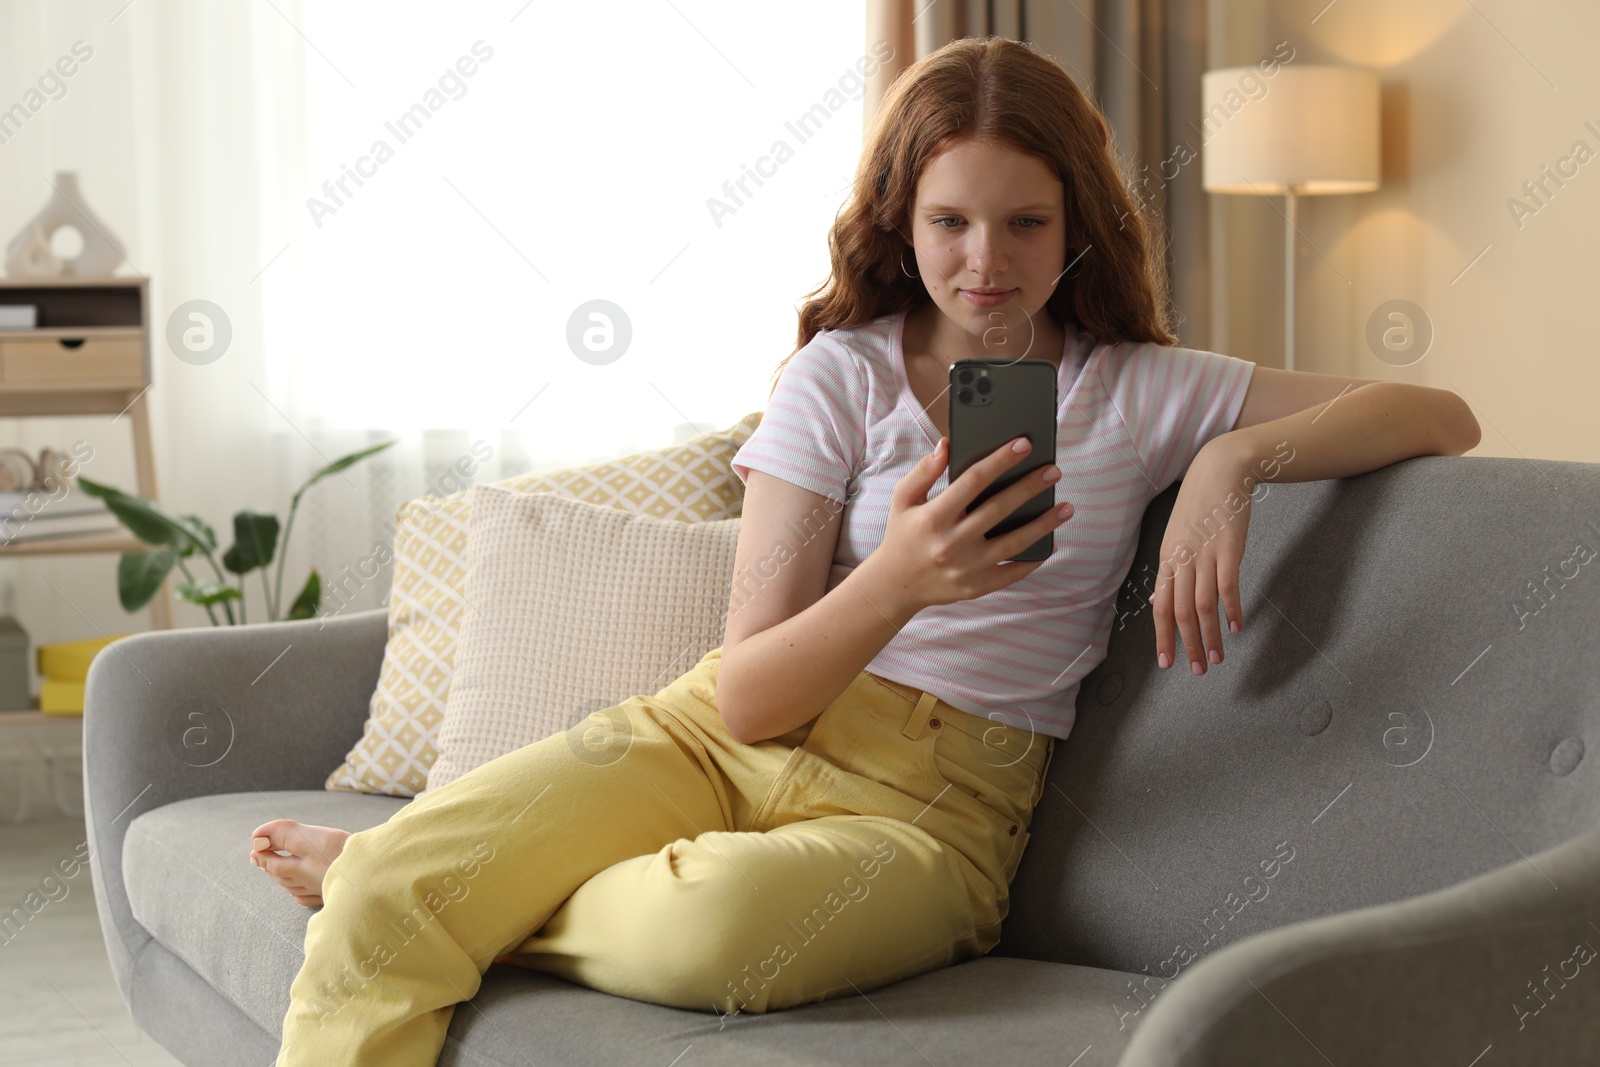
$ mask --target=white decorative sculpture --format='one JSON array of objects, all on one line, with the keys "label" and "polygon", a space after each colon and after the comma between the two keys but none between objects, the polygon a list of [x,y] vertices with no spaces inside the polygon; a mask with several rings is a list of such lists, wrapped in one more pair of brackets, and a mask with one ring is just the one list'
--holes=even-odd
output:
[{"label": "white decorative sculpture", "polygon": [[6,265],[8,274],[15,276],[32,277],[53,277],[62,273],[62,263],[51,251],[48,238],[37,222],[29,222],[8,247]]},{"label": "white decorative sculpture", "polygon": [[[53,193],[40,212],[7,245],[5,265],[8,275],[15,277],[53,277],[62,276],[91,278],[112,276],[124,258],[120,243],[101,220],[92,213],[84,201],[75,172],[57,172],[52,183]],[[51,240],[57,231],[69,227],[82,236],[83,247],[75,257],[59,257],[51,248]]]}]

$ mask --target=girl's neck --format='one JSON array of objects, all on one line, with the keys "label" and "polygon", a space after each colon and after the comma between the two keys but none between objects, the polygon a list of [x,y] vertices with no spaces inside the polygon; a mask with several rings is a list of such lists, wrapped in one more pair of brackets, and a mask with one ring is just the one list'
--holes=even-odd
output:
[{"label": "girl's neck", "polygon": [[[935,303],[929,302],[907,312],[902,339],[903,352],[908,361],[914,358],[925,359],[946,371],[957,359],[984,358],[982,347],[968,339],[970,335],[958,324],[948,319]],[[1021,347],[1027,355],[1013,357],[1009,345],[991,344],[988,349],[993,359],[1017,358],[1040,359],[1059,365],[1066,341],[1065,330],[1047,309],[1042,310],[1031,319],[1032,337],[1028,337],[1028,326],[1024,323]]]}]

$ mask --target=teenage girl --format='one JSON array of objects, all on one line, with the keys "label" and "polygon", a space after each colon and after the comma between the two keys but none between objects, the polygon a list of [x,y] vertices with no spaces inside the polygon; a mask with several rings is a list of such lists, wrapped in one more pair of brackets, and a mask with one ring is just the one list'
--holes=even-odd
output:
[{"label": "teenage girl", "polygon": [[[255,830],[252,859],[303,903],[315,906],[284,1026],[279,1065],[434,1065],[457,1003],[472,997],[491,963],[517,964],[624,997],[707,1012],[761,1012],[873,989],[986,953],[996,944],[1054,746],[1070,734],[1079,680],[1101,661],[1148,501],[1184,477],[1175,518],[1214,519],[1223,494],[1243,485],[1244,503],[1206,544],[1164,564],[1155,608],[1161,666],[1172,662],[1175,623],[1196,674],[1220,660],[1219,596],[1233,629],[1241,622],[1236,579],[1250,500],[1239,451],[1217,450],[1232,429],[1274,418],[1305,442],[1287,480],[1342,476],[1472,440],[1457,408],[1419,389],[1401,430],[1390,392],[1343,399],[1344,418],[1286,417],[1363,381],[1269,371],[1232,357],[1174,346],[1155,239],[1120,178],[1104,118],[1059,65],[1017,42],[959,39],[904,71],[891,87],[867,135],[850,202],[831,231],[832,276],[801,309],[798,350],[784,362],[762,422],[732,460],[746,487],[725,642],[665,689],[609,709],[611,751],[581,759],[562,735],[508,753],[409,803],[384,824],[355,834],[278,819]],[[965,513],[979,492],[1028,454],[1022,437],[949,484],[945,388],[951,362],[967,357],[1047,359],[1058,367],[1058,445],[1054,463]],[[1009,512],[1054,483],[1059,506],[1007,536],[984,537]],[[1049,532],[1055,549],[1044,562],[1006,561]]]}]

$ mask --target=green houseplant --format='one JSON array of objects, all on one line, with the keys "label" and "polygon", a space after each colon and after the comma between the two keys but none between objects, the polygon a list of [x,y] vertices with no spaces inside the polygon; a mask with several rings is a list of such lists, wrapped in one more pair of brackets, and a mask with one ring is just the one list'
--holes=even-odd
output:
[{"label": "green houseplant", "polygon": [[[293,494],[281,542],[279,521],[273,513],[245,510],[234,515],[234,543],[222,554],[220,567],[215,554],[218,544],[214,530],[196,515],[173,516],[156,503],[80,476],[75,481],[88,494],[105,500],[108,508],[134,536],[152,548],[121,554],[118,567],[118,595],[124,611],[134,612],[146,605],[175,566],[185,578],[175,589],[181,598],[204,607],[213,625],[221,624],[215,609],[221,606],[228,624],[245,623],[244,576],[259,569],[269,620],[313,618],[321,600],[321,581],[314,567],[284,616],[282,609],[283,568],[289,536],[300,500],[313,485],[397,443],[390,441],[344,456],[317,471]],[[184,562],[197,555],[203,556],[215,577],[197,580]],[[268,582],[268,568],[277,557],[276,581]],[[239,577],[237,586],[229,583],[223,569]],[[237,602],[238,618],[232,608]]]}]

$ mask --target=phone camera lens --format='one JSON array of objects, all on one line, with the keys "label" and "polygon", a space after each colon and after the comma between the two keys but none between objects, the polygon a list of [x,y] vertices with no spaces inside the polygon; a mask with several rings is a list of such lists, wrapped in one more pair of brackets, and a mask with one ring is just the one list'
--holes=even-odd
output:
[{"label": "phone camera lens", "polygon": [[957,377],[958,381],[964,385],[971,384],[973,380],[973,371],[969,368],[964,368],[958,371]]},{"label": "phone camera lens", "polygon": [[977,382],[976,388],[979,393],[984,395],[988,395],[992,388],[992,382],[987,378],[983,378]]},{"label": "phone camera lens", "polygon": [[964,388],[958,391],[957,398],[960,403],[965,404],[970,404],[973,399],[973,395],[972,390]]}]

